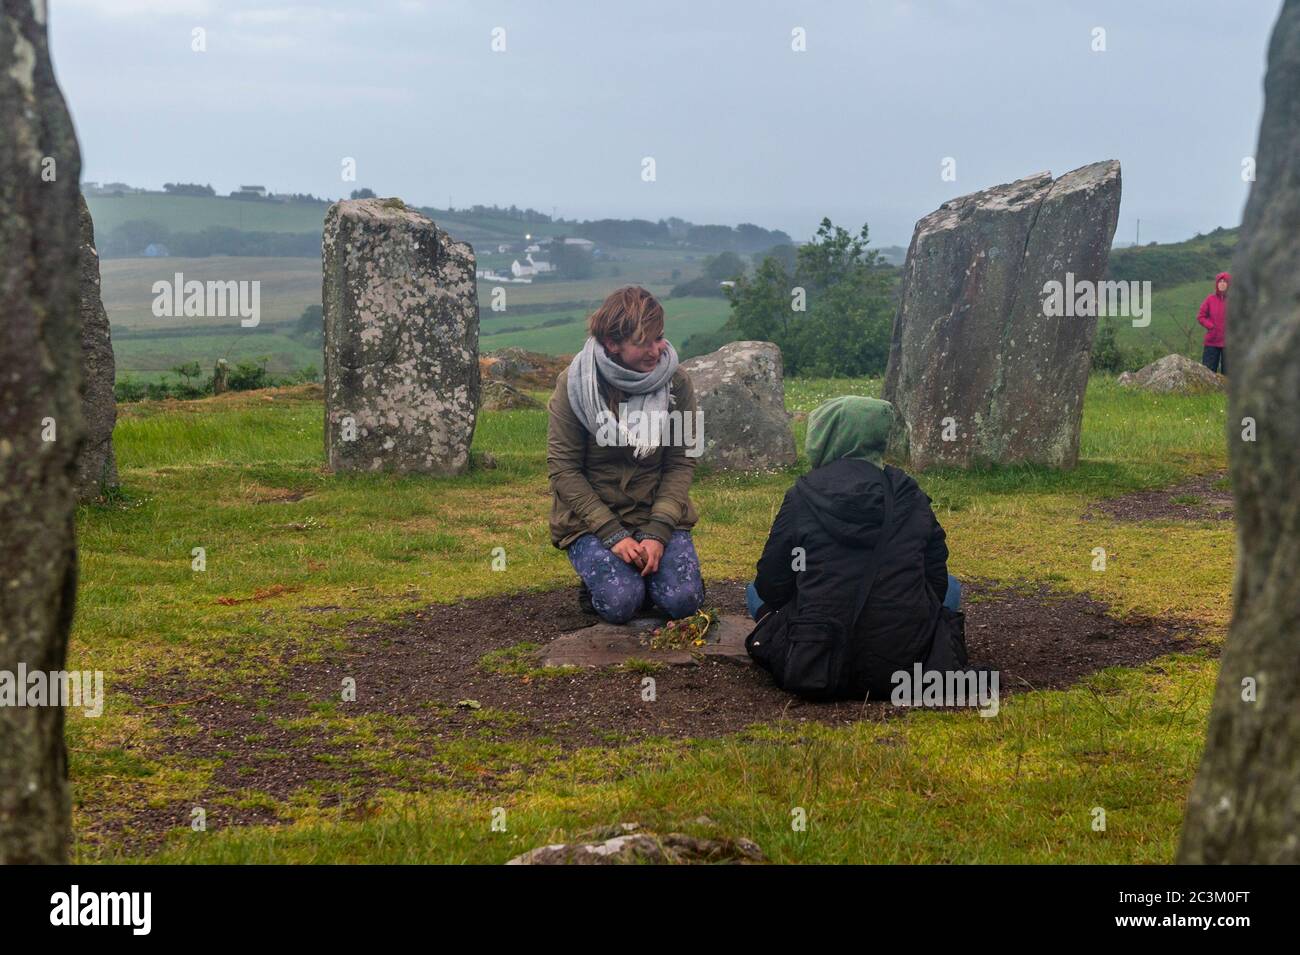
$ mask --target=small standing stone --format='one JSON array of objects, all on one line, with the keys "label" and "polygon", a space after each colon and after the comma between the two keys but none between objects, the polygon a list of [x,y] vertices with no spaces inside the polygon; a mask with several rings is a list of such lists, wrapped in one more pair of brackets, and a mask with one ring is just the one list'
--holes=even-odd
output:
[{"label": "small standing stone", "polygon": [[227,360],[223,358],[217,360],[214,367],[212,386],[213,395],[218,395],[224,393],[229,390],[229,365]]},{"label": "small standing stone", "polygon": [[108,316],[102,301],[99,259],[95,243],[93,220],[84,197],[78,194],[81,241],[79,261],[80,271],[80,309],[82,356],[85,385],[82,407],[86,425],[86,440],[78,458],[77,473],[78,493],[81,500],[92,500],[119,484],[112,438],[116,419],[115,393],[115,364]]},{"label": "small standing stone", "polygon": [[328,466],[335,471],[383,471],[445,475],[462,474],[468,468],[480,388],[478,349],[479,322],[474,253],[469,244],[457,242],[426,217],[406,207],[398,198],[338,201],[326,214],[323,237],[324,283],[325,442]]}]

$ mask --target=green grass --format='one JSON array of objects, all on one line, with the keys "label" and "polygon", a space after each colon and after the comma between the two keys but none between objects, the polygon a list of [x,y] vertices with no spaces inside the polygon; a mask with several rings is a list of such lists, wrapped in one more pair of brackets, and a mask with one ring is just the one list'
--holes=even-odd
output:
[{"label": "green grass", "polygon": [[171,371],[178,365],[189,360],[198,360],[205,377],[210,377],[217,359],[225,358],[233,368],[240,361],[264,362],[269,373],[286,375],[311,366],[321,371],[323,359],[320,349],[313,347],[271,325],[248,329],[231,329],[228,334],[198,335],[179,337],[116,337],[113,342],[119,380],[128,375],[137,380],[148,381],[168,377],[175,382],[181,379]]},{"label": "green grass", "polygon": [[[356,742],[355,767],[397,767],[423,782],[420,795],[388,794],[359,822],[323,806],[315,783],[278,808],[284,827],[177,834],[156,861],[496,861],[586,827],[625,820],[688,830],[703,812],[730,834],[752,837],[777,861],[1046,861],[1167,862],[1172,859],[1185,795],[1199,754],[1216,666],[1202,657],[1168,657],[1140,669],[1101,674],[1068,691],[1026,693],[1004,702],[1001,716],[913,712],[893,721],[834,728],[765,724],[721,740],[621,742],[565,755],[547,741],[441,741],[433,763],[408,757],[409,724],[353,718],[327,706],[309,722]],[[200,798],[222,758],[199,760],[160,753],[153,714],[113,687],[178,672],[217,692],[274,677],[286,659],[316,659],[345,645],[345,625],[384,620],[435,602],[570,584],[572,571],[546,530],[545,412],[484,413],[473,450],[493,453],[499,466],[452,479],[328,474],[322,467],[322,407],[309,387],[181,403],[123,406],[115,438],[124,489],[114,504],[82,507],[78,517],[82,576],[68,666],[106,671],[107,709],[97,720],[69,713],[71,767],[82,861],[120,858],[111,836],[87,831],[90,811],[103,819],[134,805],[174,806]],[[1080,518],[1090,501],[1225,466],[1222,396],[1160,397],[1133,393],[1097,376],[1086,398],[1080,467],[1068,473],[1028,467],[920,475],[948,533],[953,573],[1011,583],[1031,580],[1097,595],[1122,613],[1179,614],[1221,635],[1228,617],[1234,542],[1231,524],[1122,524]],[[702,515],[695,539],[708,578],[747,578],[785,489],[807,463],[802,459],[786,473],[756,476],[701,474],[691,492]],[[877,394],[879,381],[788,381],[787,406],[798,413],[837,393]],[[527,648],[514,647],[482,661],[485,672],[528,672]],[[229,606],[217,601],[279,586],[274,598]],[[450,784],[485,772],[495,781],[492,790]],[[1096,545],[1110,554],[1106,573],[1089,568]],[[507,833],[490,830],[491,810],[507,809]],[[1093,832],[1090,812],[1107,809],[1108,831]],[[809,813],[806,833],[789,827],[796,806]],[[492,571],[492,550],[506,548],[507,571]],[[190,569],[195,547],[206,550],[206,571]],[[509,722],[510,714],[488,713],[480,719]]]}]

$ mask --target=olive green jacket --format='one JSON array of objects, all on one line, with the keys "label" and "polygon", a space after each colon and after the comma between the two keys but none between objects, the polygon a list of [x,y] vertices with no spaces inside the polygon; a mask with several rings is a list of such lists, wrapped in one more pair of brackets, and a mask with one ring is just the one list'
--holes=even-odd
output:
[{"label": "olive green jacket", "polygon": [[[552,499],[550,530],[553,545],[564,549],[585,532],[607,537],[622,527],[632,533],[638,529],[668,541],[672,531],[691,529],[699,518],[688,493],[698,458],[687,456],[682,445],[660,447],[644,458],[636,459],[630,446],[601,446],[576,417],[568,400],[566,369],[560,373],[548,405],[549,416],[547,460]],[[689,374],[679,367],[671,381],[669,410],[689,410],[698,426],[698,408]],[[616,414],[619,402],[628,398],[601,378],[599,388]]]}]

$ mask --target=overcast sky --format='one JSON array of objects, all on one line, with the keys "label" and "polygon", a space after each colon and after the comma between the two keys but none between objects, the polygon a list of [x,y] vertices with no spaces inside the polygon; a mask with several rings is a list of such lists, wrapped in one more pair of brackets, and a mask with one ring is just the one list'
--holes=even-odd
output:
[{"label": "overcast sky", "polygon": [[[56,69],[80,134],[85,178],[159,188],[164,181],[209,182],[222,194],[244,183],[337,198],[360,185],[422,205],[516,204],[578,218],[679,216],[697,223],[754,222],[807,240],[823,215],[854,229],[868,221],[875,244],[907,244],[915,221],[947,199],[1049,168],[1055,175],[1106,157],[1122,161],[1124,198],[1116,241],[1129,242],[1140,217],[1143,240],[1171,241],[1239,221],[1247,190],[1241,162],[1255,151],[1267,39],[1281,0],[979,0],[877,0],[793,2],[388,0],[341,0],[296,4],[252,0],[51,0],[50,26]],[[356,158],[357,182],[341,181],[343,158]],[[956,181],[940,178],[943,158],[955,158]],[[192,51],[194,28],[206,33],[206,52]],[[644,157],[654,158],[655,181],[642,181]],[[792,50],[794,29],[805,31],[806,52]],[[504,29],[505,52],[492,50],[494,29]],[[1104,29],[1105,52],[1093,52],[1097,27]]]}]

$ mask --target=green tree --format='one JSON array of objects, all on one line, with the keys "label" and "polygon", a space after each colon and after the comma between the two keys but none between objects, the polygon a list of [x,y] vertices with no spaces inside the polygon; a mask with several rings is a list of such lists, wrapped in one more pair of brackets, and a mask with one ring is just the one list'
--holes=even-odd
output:
[{"label": "green tree", "polygon": [[193,378],[197,378],[202,374],[202,370],[198,361],[191,361],[174,367],[172,371],[185,380],[187,387]]},{"label": "green tree", "polygon": [[566,243],[561,236],[550,243],[550,259],[560,277],[566,279],[585,279],[591,277],[594,270],[592,254],[580,245]]},{"label": "green tree", "polygon": [[892,318],[891,269],[882,263],[878,254],[868,248],[868,228],[865,223],[857,236],[824,218],[813,240],[797,249],[792,273],[788,266],[789,256],[778,253],[766,256],[751,278],[742,276],[729,294],[734,308],[730,323],[738,338],[772,341],[782,349],[786,373],[822,376],[852,376],[881,374],[887,361]]},{"label": "green tree", "polygon": [[706,258],[704,264],[704,273],[706,277],[716,282],[734,280],[744,274],[745,268],[743,260],[734,252],[728,251]]}]

